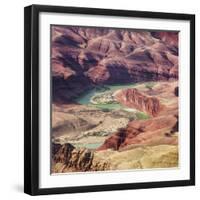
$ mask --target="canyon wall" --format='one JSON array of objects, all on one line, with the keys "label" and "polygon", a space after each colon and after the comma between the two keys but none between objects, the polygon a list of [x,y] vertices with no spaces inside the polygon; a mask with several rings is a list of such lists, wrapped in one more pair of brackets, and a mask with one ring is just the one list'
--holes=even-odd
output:
[{"label": "canyon wall", "polygon": [[55,25],[51,27],[52,34],[51,45],[52,82],[53,92],[52,90],[53,100],[55,103],[64,102],[68,102],[79,95],[83,92],[97,85],[119,83],[150,81],[178,79],[178,32],[160,32],[140,31],[124,29],[96,28],[61,26]]},{"label": "canyon wall", "polygon": [[[72,145],[68,143],[64,144],[63,145],[59,144],[52,143],[53,148],[52,163],[52,173],[60,172],[58,173],[64,172],[83,171],[81,172],[88,171],[103,171],[109,168],[109,163],[95,157],[94,156],[94,152],[90,150],[84,148],[82,149],[77,149]],[[54,150],[57,149],[56,151]]]},{"label": "canyon wall", "polygon": [[151,117],[150,119],[142,120],[134,120],[129,122],[126,128],[123,128],[118,130],[105,140],[104,144],[97,149],[100,150],[104,150],[109,149],[120,150],[128,148],[132,148],[138,145],[156,145],[161,144],[178,145],[178,135],[177,137],[178,129],[178,89],[177,82],[170,82],[168,83],[161,83],[157,86],[155,88],[143,90],[143,92],[139,91],[136,89],[129,89],[121,90],[115,94],[115,98],[124,105],[129,107],[136,108],[141,111],[148,113]]},{"label": "canyon wall", "polygon": [[66,145],[61,145],[57,153],[53,156],[52,167],[52,173],[64,173],[75,172],[98,171],[121,170],[135,169],[156,168],[161,168],[176,167],[178,164],[178,147],[175,145],[169,145],[143,146],[131,149],[124,151],[113,151],[109,150],[101,151],[94,152],[89,150],[83,149],[76,149],[73,147],[69,146],[69,144],[64,144]]},{"label": "canyon wall", "polygon": [[155,97],[148,96],[143,94],[136,89],[135,88],[131,89],[133,88],[129,89],[127,89],[119,91],[115,96],[115,97],[117,100],[117,101],[126,106],[131,108],[135,108],[143,112],[147,113],[152,116],[156,116],[162,108],[162,107],[159,100]]},{"label": "canyon wall", "polygon": [[129,123],[125,129],[121,129],[114,133],[107,139],[106,139],[104,143],[100,148],[99,146],[98,150],[112,149],[117,150],[122,149],[126,147],[130,147],[136,145],[151,145],[166,144],[177,145],[178,141],[177,137],[173,137],[173,133],[177,132],[177,129],[174,128],[177,127],[177,118],[174,116],[169,115],[171,116],[164,116],[150,119],[146,120],[141,120],[133,121],[129,122]]}]

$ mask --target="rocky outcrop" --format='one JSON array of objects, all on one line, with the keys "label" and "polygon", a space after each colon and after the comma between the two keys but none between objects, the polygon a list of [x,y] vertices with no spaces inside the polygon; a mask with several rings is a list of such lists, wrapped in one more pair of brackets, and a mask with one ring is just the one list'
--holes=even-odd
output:
[{"label": "rocky outcrop", "polygon": [[117,100],[117,101],[126,106],[131,108],[135,108],[139,110],[147,113],[152,116],[157,116],[160,111],[162,108],[162,107],[159,100],[155,97],[148,96],[143,94],[136,89],[135,88],[131,89],[127,89],[119,91],[115,96],[115,97]]},{"label": "rocky outcrop", "polygon": [[[92,157],[87,155],[86,150],[71,150],[70,144],[65,144],[67,145],[60,146],[60,151],[56,153],[54,157],[58,162],[53,161],[52,168],[52,173],[61,173],[74,172],[95,171],[122,170],[133,169],[158,168],[162,168],[177,167],[178,165],[178,147],[175,145],[166,145],[146,146],[142,146],[131,149],[124,151],[111,151],[113,150],[100,151],[92,153]],[[71,152],[72,156],[67,156],[66,151],[67,153]],[[79,154],[76,152],[82,152]]]},{"label": "rocky outcrop", "polygon": [[[126,128],[120,129],[114,133],[108,138],[105,141],[103,145],[98,148],[98,150],[103,150],[110,149],[119,150],[133,148],[137,147],[139,145],[156,145],[160,144],[177,145],[178,143],[178,134],[177,136],[179,126],[178,123],[178,100],[177,102],[178,89],[177,82],[171,82],[169,83],[160,83],[154,86],[150,87],[150,85],[139,86],[137,87],[141,89],[142,93],[135,89],[126,89],[115,93],[115,98],[119,101],[125,105],[129,107],[133,107],[148,113],[151,114],[151,118],[144,120],[134,120],[129,122]],[[157,104],[152,103],[148,104],[149,100],[156,99]]]},{"label": "rocky outcrop", "polygon": [[160,116],[162,117],[158,117],[147,120],[143,120],[131,121],[125,129],[121,129],[105,140],[104,144],[100,147],[99,146],[98,150],[112,149],[117,150],[136,145],[146,145],[167,144],[171,144],[175,145],[179,142],[178,141],[177,137],[172,134],[176,132],[177,132],[178,126],[177,121],[177,117],[175,116]]},{"label": "rocky outcrop", "polygon": [[156,31],[158,32],[151,32],[152,36],[163,41],[166,44],[171,45],[171,47],[174,47],[174,52],[173,50],[174,54],[176,54],[177,56],[178,52],[176,48],[178,45],[178,38],[176,33],[172,32],[160,31],[161,32]]},{"label": "rocky outcrop", "polygon": [[108,168],[108,163],[97,160],[99,159],[94,159],[94,152],[84,148],[82,149],[77,149],[72,145],[68,143],[62,145],[58,144],[52,143],[52,160],[52,172],[54,173],[58,172],[75,171],[89,171],[104,170]]},{"label": "rocky outcrop", "polygon": [[118,83],[164,80],[178,79],[178,32],[154,32],[104,28],[68,27],[54,25],[52,28],[52,45],[51,54],[53,90],[52,93],[54,102],[59,103],[68,102],[79,95],[86,90],[99,84]]},{"label": "rocky outcrop", "polygon": [[[170,81],[178,79],[178,32],[152,31],[142,31],[123,29],[84,27],[74,27],[55,25],[51,26],[52,35],[51,42],[52,92],[53,104],[59,109],[52,113],[52,119],[53,135],[52,140],[57,143],[52,144],[52,173],[87,171],[98,171],[140,168],[171,167],[178,165],[178,138],[177,134],[178,130],[178,86],[175,88],[173,84],[169,86]],[[128,107],[137,109],[148,114],[152,118],[145,120],[133,120],[137,117],[120,116],[116,117],[117,113],[105,112],[98,110],[91,110],[92,108],[87,109],[80,105],[75,105],[73,100],[84,92],[99,85],[144,82],[149,81],[159,82],[162,87],[156,84],[156,90],[145,87],[136,89],[127,89],[116,93],[116,100]],[[74,141],[88,142],[97,141],[97,136],[103,138],[103,145],[96,150],[75,147]],[[102,144],[102,138],[98,143]],[[73,104],[73,108],[69,107]],[[68,108],[64,107],[66,104]]]}]

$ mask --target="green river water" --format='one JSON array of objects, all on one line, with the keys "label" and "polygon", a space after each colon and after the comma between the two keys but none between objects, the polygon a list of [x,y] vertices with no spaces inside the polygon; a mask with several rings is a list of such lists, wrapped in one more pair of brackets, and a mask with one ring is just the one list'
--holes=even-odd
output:
[{"label": "green river water", "polygon": [[123,108],[125,107],[118,103],[100,104],[91,104],[90,100],[93,96],[109,91],[113,92],[120,89],[132,88],[137,84],[133,83],[128,83],[130,84],[113,85],[105,85],[100,88],[95,88],[88,91],[84,94],[79,97],[75,100],[77,103],[85,105],[94,106],[101,109],[111,109],[109,110],[118,109],[125,109]]},{"label": "green river water", "polygon": [[[90,101],[93,96],[107,92],[114,92],[120,89],[123,89],[132,88],[136,86],[135,82],[130,84],[112,85],[106,85],[96,88],[90,90],[86,92],[78,98],[75,101],[80,104],[86,105],[110,111],[113,110],[117,110],[121,109],[130,112],[135,112],[137,119],[148,119],[149,117],[146,113],[140,112],[134,109],[129,108],[124,106],[119,103],[113,102],[114,103],[102,104],[92,104]],[[93,144],[87,143],[74,143],[73,145],[77,147],[75,148],[80,148],[84,147],[90,149],[95,149],[102,145],[102,143],[91,143]]]}]

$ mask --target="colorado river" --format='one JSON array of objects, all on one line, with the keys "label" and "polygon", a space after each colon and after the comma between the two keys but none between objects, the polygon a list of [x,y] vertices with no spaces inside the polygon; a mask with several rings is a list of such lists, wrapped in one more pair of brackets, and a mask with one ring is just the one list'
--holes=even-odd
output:
[{"label": "colorado river", "polygon": [[[94,107],[102,110],[98,112],[106,112],[105,116],[103,115],[102,122],[95,127],[90,130],[90,134],[84,136],[88,138],[86,142],[84,137],[77,142],[77,141],[73,143],[73,141],[71,142],[76,148],[80,148],[95,149],[101,146],[103,143],[105,139],[100,133],[103,131],[107,132],[108,135],[113,133],[114,132],[119,128],[125,127],[127,124],[129,120],[146,119],[150,118],[147,114],[136,109],[127,107],[117,102],[115,98],[113,93],[117,92],[119,90],[131,88],[138,86],[134,83],[129,83],[131,84],[112,85],[108,85],[98,86],[88,91],[87,91],[78,98],[75,101],[79,104],[85,105],[88,107]],[[116,117],[117,115],[125,119],[121,119],[121,121]],[[107,115],[109,115],[110,116],[106,118],[107,120],[103,119]],[[113,129],[114,130],[109,130],[108,127],[112,127]],[[91,138],[96,138],[91,141],[90,142]],[[115,114],[111,114],[114,113],[115,111]],[[110,120],[110,123],[106,123],[109,122]],[[120,123],[120,127],[119,126]]]},{"label": "colorado river", "polygon": [[[134,83],[128,83],[130,84],[112,85],[105,85],[101,87],[92,89],[86,92],[75,100],[76,102],[80,104],[94,106],[101,109],[108,109],[112,110],[119,109],[126,109],[125,107],[120,104],[116,102],[111,103],[107,104],[95,104],[95,105],[91,103],[91,98],[97,95],[102,94],[108,92],[114,92],[118,90],[123,89],[132,88],[136,86],[136,84]],[[130,109],[129,110],[130,112]]]}]

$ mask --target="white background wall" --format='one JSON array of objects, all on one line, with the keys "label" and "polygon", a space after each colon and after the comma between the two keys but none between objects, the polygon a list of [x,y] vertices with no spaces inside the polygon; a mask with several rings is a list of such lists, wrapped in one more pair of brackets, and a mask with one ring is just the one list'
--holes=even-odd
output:
[{"label": "white background wall", "polygon": [[[95,200],[102,199],[151,199],[158,200],[181,199],[197,199],[200,194],[200,137],[198,132],[200,129],[200,114],[196,112],[196,142],[196,167],[197,171],[196,178],[196,186],[140,190],[107,192],[63,195],[55,195],[35,197],[31,197],[23,193],[23,7],[32,4],[38,4],[74,6],[93,7],[117,9],[144,10],[151,11],[186,13],[196,14],[196,26],[199,22],[200,14],[200,5],[199,0],[168,0],[164,1],[158,0],[124,0],[120,1],[114,0],[53,0],[49,1],[41,0],[37,0],[33,1],[29,0],[1,0],[0,23],[0,95],[0,155],[0,199],[18,199],[22,200],[34,198],[41,199],[70,199],[74,200],[79,199]],[[200,28],[198,25],[196,28],[196,74],[200,73],[198,55],[200,52],[199,42]],[[197,94],[196,102],[200,102],[200,77],[196,76]],[[196,111],[200,111],[199,109],[200,103],[196,103]]]}]

